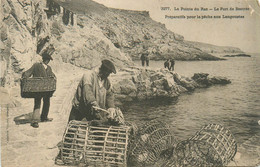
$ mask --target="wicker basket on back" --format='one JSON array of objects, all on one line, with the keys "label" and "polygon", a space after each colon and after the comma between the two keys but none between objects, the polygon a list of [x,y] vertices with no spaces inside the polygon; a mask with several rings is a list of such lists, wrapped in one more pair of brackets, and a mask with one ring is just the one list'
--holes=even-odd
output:
[{"label": "wicker basket on back", "polygon": [[132,166],[150,166],[155,164],[158,160],[162,158],[164,153],[168,153],[167,154],[166,156],[170,156],[169,152],[172,152],[177,143],[170,131],[168,127],[163,122],[157,121],[151,121],[147,123],[146,123],[142,126],[141,127],[133,138],[133,139],[130,143],[130,147],[128,155],[128,163]]},{"label": "wicker basket on back", "polygon": [[84,121],[76,121],[74,120],[69,122],[63,137],[63,143],[61,149],[61,158],[64,163],[70,165],[76,165],[82,163],[88,166],[126,166],[127,160],[128,135],[130,127],[126,126],[91,126],[88,122]]},{"label": "wicker basket on back", "polygon": [[35,98],[35,97],[47,95],[48,96],[52,96],[52,95],[56,89],[56,79],[53,77],[34,77],[32,78],[21,78],[21,97],[26,98]]},{"label": "wicker basket on back", "polygon": [[205,126],[192,137],[190,139],[180,142],[175,149],[174,156],[171,160],[167,162],[164,166],[193,166],[226,166],[235,155],[237,150],[237,145],[235,140],[233,136],[229,130],[220,125],[214,124],[210,124]]}]

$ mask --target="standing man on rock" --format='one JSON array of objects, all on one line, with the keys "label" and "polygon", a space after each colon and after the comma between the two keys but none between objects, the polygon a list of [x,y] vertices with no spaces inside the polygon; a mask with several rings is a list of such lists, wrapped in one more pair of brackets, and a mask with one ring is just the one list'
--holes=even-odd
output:
[{"label": "standing man on rock", "polygon": [[170,70],[173,71],[174,71],[175,61],[173,58],[170,60]]},{"label": "standing man on rock", "polygon": [[141,54],[141,58],[142,66],[145,66],[145,63],[148,68],[149,64],[149,59],[150,61],[149,54],[146,52],[145,52]]},{"label": "standing man on rock", "polygon": [[149,66],[149,62],[150,58],[148,53],[146,53],[145,59],[146,57],[145,61],[146,59],[146,66],[148,67]]},{"label": "standing man on rock", "polygon": [[146,60],[145,54],[141,54],[141,59],[140,57],[142,66],[146,65],[145,64],[145,60]]},{"label": "standing man on rock", "polygon": [[90,70],[85,73],[81,79],[78,85],[74,98],[72,102],[72,107],[69,118],[69,121],[76,120],[80,121],[84,119],[88,121],[95,120],[102,120],[107,117],[104,112],[99,112],[96,108],[108,109],[107,112],[115,112],[114,97],[111,84],[108,78],[111,73],[116,74],[116,70],[114,64],[109,60],[102,60],[102,63],[99,69]]},{"label": "standing man on rock", "polygon": [[169,69],[167,70],[170,70],[170,59],[167,59],[164,63],[164,67]]},{"label": "standing man on rock", "polygon": [[[39,127],[38,123],[39,121],[44,122],[50,121],[54,120],[52,118],[48,118],[48,116],[50,105],[50,98],[52,95],[52,93],[46,92],[42,93],[39,93],[37,97],[34,98],[34,107],[32,117],[31,127],[37,128]],[[55,74],[53,73],[51,67],[47,64],[51,61],[49,60],[53,60],[50,53],[47,51],[45,51],[42,55],[42,62],[33,64],[33,65],[29,70],[25,71],[22,75],[23,78],[28,78],[32,76],[35,77],[52,77],[56,78]],[[43,99],[43,106],[41,115],[40,116],[41,99]]]}]

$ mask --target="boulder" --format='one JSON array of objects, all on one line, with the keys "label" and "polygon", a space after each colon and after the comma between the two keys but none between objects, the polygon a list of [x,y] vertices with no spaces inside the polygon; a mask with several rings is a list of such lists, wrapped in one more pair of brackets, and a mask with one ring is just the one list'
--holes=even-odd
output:
[{"label": "boulder", "polygon": [[210,82],[213,86],[213,84],[218,84],[223,85],[231,83],[231,81],[225,77],[218,76],[214,76],[214,77],[209,78],[209,84]]},{"label": "boulder", "polygon": [[169,89],[175,86],[176,84],[176,83],[172,74],[170,73],[169,73],[165,75],[166,83],[165,84],[165,88],[168,89]]},{"label": "boulder", "polygon": [[202,79],[207,79],[207,78],[209,74],[205,73],[195,73],[192,78],[194,80],[196,80],[199,79],[197,80]]},{"label": "boulder", "polygon": [[120,85],[121,91],[120,90],[121,94],[128,95],[130,95],[132,92],[132,95],[136,93],[137,91],[137,89],[135,85],[132,80],[126,79],[124,79],[118,83]]},{"label": "boulder", "polygon": [[198,83],[199,84],[201,85],[199,86],[206,87],[211,86],[211,82],[210,84],[208,77],[209,74],[205,73],[195,73],[192,78],[192,79]]},{"label": "boulder", "polygon": [[153,81],[151,86],[152,88],[156,88],[157,90],[160,89],[164,90],[166,85],[165,83],[167,82],[165,78],[163,78]]},{"label": "boulder", "polygon": [[161,72],[157,72],[153,74],[150,76],[150,81],[152,82],[156,80],[158,80],[164,77],[165,75]]},{"label": "boulder", "polygon": [[173,78],[176,83],[179,84],[181,83],[181,75],[180,75],[177,73],[173,73]]},{"label": "boulder", "polygon": [[[121,94],[116,94],[115,97],[116,99],[120,99],[121,100],[117,100],[115,101],[123,102],[132,101],[133,99],[133,98],[127,95]],[[121,102],[120,104],[122,104]]]},{"label": "boulder", "polygon": [[181,79],[180,81],[180,85],[185,88],[189,91],[193,91],[197,86],[196,82],[194,81],[190,81],[185,79]]}]

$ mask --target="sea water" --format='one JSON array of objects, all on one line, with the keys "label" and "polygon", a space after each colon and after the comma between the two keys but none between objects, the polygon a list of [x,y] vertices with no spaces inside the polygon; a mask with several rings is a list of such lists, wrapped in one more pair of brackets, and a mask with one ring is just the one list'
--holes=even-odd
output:
[{"label": "sea water", "polygon": [[[221,76],[226,77],[231,80],[232,83],[224,86],[213,86],[209,88],[196,89],[195,91],[183,94],[177,98],[171,99],[167,98],[150,100],[139,102],[131,102],[126,104],[123,108],[125,117],[127,121],[133,121],[139,124],[153,120],[163,121],[169,125],[174,135],[179,141],[184,140],[192,136],[203,126],[211,123],[220,124],[229,129],[233,134],[238,143],[242,143],[254,135],[260,136],[260,126],[258,122],[260,119],[260,54],[251,54],[253,57],[236,57],[228,58],[224,61],[175,61],[175,71],[181,75],[191,77],[195,73],[201,72],[210,74],[212,76]],[[163,68],[163,61],[150,61],[150,68]],[[137,61],[136,64],[140,66],[141,62]]]}]

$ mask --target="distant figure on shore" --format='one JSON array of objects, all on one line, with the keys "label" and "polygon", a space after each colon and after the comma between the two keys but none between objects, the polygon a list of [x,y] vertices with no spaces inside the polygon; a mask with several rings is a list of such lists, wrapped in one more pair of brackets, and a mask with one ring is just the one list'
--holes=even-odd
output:
[{"label": "distant figure on shore", "polygon": [[174,71],[175,61],[173,58],[170,60],[170,69],[168,70]]},{"label": "distant figure on shore", "polygon": [[146,52],[145,52],[141,54],[141,59],[140,57],[142,64],[142,66],[145,66],[145,64],[148,68],[149,64],[149,59],[150,61],[149,54]]},{"label": "distant figure on shore", "polygon": [[149,65],[149,59],[150,61],[149,54],[147,52],[145,58],[147,68]]},{"label": "distant figure on shore", "polygon": [[168,68],[169,71],[170,69],[170,59],[167,59],[164,63],[164,68]]},{"label": "distant figure on shore", "polygon": [[146,59],[145,54],[142,54],[140,60],[141,58],[141,63],[143,67],[145,65],[145,61]]},{"label": "distant figure on shore", "polygon": [[[35,98],[34,99],[34,107],[32,117],[31,127],[38,128],[39,126],[38,124],[39,120],[42,122],[52,121],[52,118],[48,118],[48,116],[50,105],[50,98],[52,95],[53,94],[45,93],[39,93],[39,96]],[[33,64],[33,66],[22,74],[23,79],[24,78],[35,77],[56,77],[51,68],[48,64],[51,61],[49,60],[53,60],[50,53],[44,52],[42,55],[42,62]],[[41,115],[40,116],[41,99],[43,99],[43,106]]]}]

